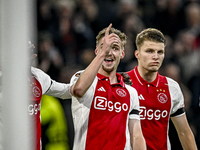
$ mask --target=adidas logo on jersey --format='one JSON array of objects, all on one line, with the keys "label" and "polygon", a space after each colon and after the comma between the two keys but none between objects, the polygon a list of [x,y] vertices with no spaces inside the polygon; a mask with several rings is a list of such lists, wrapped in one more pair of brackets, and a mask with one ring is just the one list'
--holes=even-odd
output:
[{"label": "adidas logo on jersey", "polygon": [[106,92],[106,90],[102,87],[101,87],[97,90],[100,91]]},{"label": "adidas logo on jersey", "polygon": [[145,100],[142,94],[141,94],[138,96],[139,100]]}]

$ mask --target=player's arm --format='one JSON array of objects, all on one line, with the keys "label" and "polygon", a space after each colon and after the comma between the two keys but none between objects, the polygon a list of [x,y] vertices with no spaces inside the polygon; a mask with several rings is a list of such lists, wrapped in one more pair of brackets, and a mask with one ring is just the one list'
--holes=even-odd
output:
[{"label": "player's arm", "polygon": [[146,150],[146,143],[142,133],[141,127],[140,120],[136,119],[129,119],[129,123],[128,123],[130,135],[130,139],[132,148],[132,150]]},{"label": "player's arm", "polygon": [[31,67],[31,72],[40,83],[42,88],[42,94],[44,95],[48,95],[63,99],[69,99],[71,98],[70,91],[70,84],[60,83],[55,81],[51,79],[51,77],[40,69],[33,67]]},{"label": "player's arm", "polygon": [[70,89],[70,84],[60,83],[53,80],[51,80],[51,84],[49,88],[46,92],[45,95],[49,95],[52,96],[62,99],[69,99],[71,98]]},{"label": "player's arm", "polygon": [[76,97],[82,97],[86,92],[93,82],[98,72],[98,71],[102,64],[104,60],[106,55],[109,54],[109,53],[111,49],[112,43],[117,42],[115,41],[120,40],[118,36],[114,34],[109,34],[109,31],[112,25],[113,24],[110,24],[105,33],[105,35],[102,47],[97,46],[95,51],[97,55],[96,56],[90,64],[84,71],[80,76],[76,83],[71,86],[70,91],[71,94]]},{"label": "player's arm", "polygon": [[83,96],[91,85],[95,78],[102,63],[105,57],[105,54],[102,53],[102,54],[97,55],[90,64],[84,71],[80,76],[75,84],[72,85],[70,89],[70,93],[74,96],[79,98]]},{"label": "player's arm", "polygon": [[171,117],[171,119],[177,131],[179,138],[179,139],[184,150],[197,150],[197,146],[196,145],[194,136],[190,128],[185,114],[184,114],[180,116]]}]

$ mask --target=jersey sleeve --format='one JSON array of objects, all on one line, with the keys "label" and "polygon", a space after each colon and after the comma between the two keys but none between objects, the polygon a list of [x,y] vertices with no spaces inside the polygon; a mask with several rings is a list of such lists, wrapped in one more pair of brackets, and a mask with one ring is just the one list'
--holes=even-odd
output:
[{"label": "jersey sleeve", "polygon": [[51,80],[50,76],[45,73],[41,70],[37,68],[31,67],[31,72],[40,83],[42,88],[42,94],[44,94],[49,88],[51,84]]},{"label": "jersey sleeve", "polygon": [[63,99],[67,99],[71,98],[70,91],[69,92],[70,88],[70,85],[68,84],[60,83],[55,81],[51,79],[49,75],[46,74],[46,73],[39,69],[32,67],[31,66],[31,71],[32,73],[37,79],[40,83],[42,87],[42,94],[48,95]]},{"label": "jersey sleeve", "polygon": [[50,87],[45,94],[48,95],[63,99],[69,99],[71,98],[70,89],[70,84],[66,84],[57,82],[53,80],[50,82],[52,83]]},{"label": "jersey sleeve", "polygon": [[183,107],[184,109],[184,98],[181,90],[179,84],[175,81],[169,78],[167,78],[169,87],[169,89],[171,97],[172,106],[170,114],[171,117],[177,116],[181,115],[185,113]]},{"label": "jersey sleeve", "polygon": [[135,119],[140,120],[139,113],[139,103],[138,94],[135,88],[132,87],[128,85],[126,85],[126,87],[128,90],[130,94],[130,101],[131,103],[129,115],[129,119]]},{"label": "jersey sleeve", "polygon": [[72,78],[70,80],[70,86],[71,86],[76,83],[81,74],[84,70],[82,70],[77,72],[72,76]]},{"label": "jersey sleeve", "polygon": [[[83,96],[84,97],[78,98],[76,98],[79,102],[85,104],[83,105],[88,106],[90,105],[92,101],[90,100],[92,100],[94,95],[97,82],[97,81],[98,80],[96,76],[92,84]],[[79,71],[73,75],[70,81],[70,86],[71,86],[76,83],[81,74],[84,70],[80,70],[82,71]]]}]

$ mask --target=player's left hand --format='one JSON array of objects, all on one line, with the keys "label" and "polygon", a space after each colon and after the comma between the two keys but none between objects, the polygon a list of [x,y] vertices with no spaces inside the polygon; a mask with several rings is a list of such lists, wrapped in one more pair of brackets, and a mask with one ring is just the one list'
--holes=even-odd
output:
[{"label": "player's left hand", "polygon": [[127,84],[131,86],[132,86],[133,83],[131,82],[130,77],[126,72],[122,72],[120,73],[124,79],[125,84]]},{"label": "player's left hand", "polygon": [[34,48],[35,48],[34,44],[31,43],[31,41],[29,41],[29,49],[31,50],[31,54],[33,54],[31,58],[31,61],[33,61],[37,56],[38,55],[34,53]]}]

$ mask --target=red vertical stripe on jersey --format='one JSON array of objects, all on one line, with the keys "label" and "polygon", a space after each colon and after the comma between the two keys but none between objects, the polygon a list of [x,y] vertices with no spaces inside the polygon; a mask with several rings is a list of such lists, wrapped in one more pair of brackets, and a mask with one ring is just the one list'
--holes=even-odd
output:
[{"label": "red vertical stripe on jersey", "polygon": [[32,122],[30,123],[34,123],[35,129],[35,138],[36,138],[34,142],[36,142],[35,145],[36,145],[34,149],[36,150],[40,150],[41,148],[41,142],[40,144],[41,136],[41,126],[40,113],[42,92],[42,88],[39,82],[36,78],[32,77],[31,84],[30,82],[32,96],[32,100],[28,107],[29,115],[31,115],[32,119]]},{"label": "red vertical stripe on jersey", "polygon": [[162,76],[158,74],[158,76],[155,81],[149,83],[143,79],[142,78],[139,74],[136,67],[134,70],[127,72],[129,74],[131,81],[132,79],[133,85],[132,85],[138,92],[138,94],[140,102],[140,116],[142,129],[147,145],[147,149],[150,150],[158,150],[156,149],[163,150],[167,150],[168,125],[170,112],[171,108],[171,99],[169,91],[169,89],[166,77]]},{"label": "red vertical stripe on jersey", "polygon": [[121,87],[118,83],[118,85],[110,85],[109,79],[103,79],[98,81],[91,108],[89,116],[89,120],[88,127],[86,142],[86,150],[120,150],[124,149],[126,141],[126,135],[127,117],[129,112],[130,106],[130,97],[129,93],[126,88]]}]

